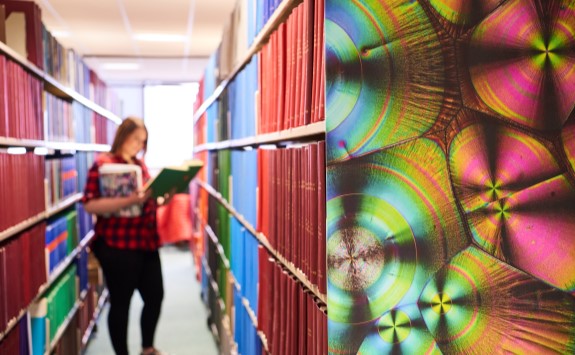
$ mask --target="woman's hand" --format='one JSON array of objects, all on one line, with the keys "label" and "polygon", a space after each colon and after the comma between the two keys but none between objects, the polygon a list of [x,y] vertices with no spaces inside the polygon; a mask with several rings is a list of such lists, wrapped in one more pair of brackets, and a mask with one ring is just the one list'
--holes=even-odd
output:
[{"label": "woman's hand", "polygon": [[141,189],[136,192],[130,196],[132,200],[131,204],[142,204],[144,203],[151,197],[152,191],[148,189],[148,190]]},{"label": "woman's hand", "polygon": [[136,204],[142,204],[146,202],[151,196],[151,191],[140,190],[130,195],[125,197],[114,197],[100,198],[91,200],[84,204],[84,207],[87,212],[99,215],[116,212],[126,207]]}]

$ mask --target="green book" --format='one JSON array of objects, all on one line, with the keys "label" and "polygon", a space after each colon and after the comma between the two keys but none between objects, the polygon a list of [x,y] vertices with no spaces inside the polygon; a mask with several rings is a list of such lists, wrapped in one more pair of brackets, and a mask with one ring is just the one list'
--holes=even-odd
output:
[{"label": "green book", "polygon": [[180,193],[186,190],[190,182],[195,176],[199,170],[203,167],[203,162],[200,160],[190,160],[179,166],[171,166],[163,168],[155,177],[147,182],[144,186],[145,190],[151,189],[153,197],[162,197],[173,192],[174,193]]}]

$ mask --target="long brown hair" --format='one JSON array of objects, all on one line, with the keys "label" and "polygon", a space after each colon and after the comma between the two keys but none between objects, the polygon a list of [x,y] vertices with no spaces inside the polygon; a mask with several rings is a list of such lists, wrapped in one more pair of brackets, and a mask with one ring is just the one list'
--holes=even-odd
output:
[{"label": "long brown hair", "polygon": [[133,132],[139,128],[143,128],[146,133],[146,138],[143,149],[144,153],[146,152],[147,148],[147,144],[148,132],[146,127],[142,119],[135,117],[129,116],[131,117],[126,117],[117,129],[113,143],[111,149],[111,153],[115,154],[119,154],[122,147],[124,143],[127,139]]}]

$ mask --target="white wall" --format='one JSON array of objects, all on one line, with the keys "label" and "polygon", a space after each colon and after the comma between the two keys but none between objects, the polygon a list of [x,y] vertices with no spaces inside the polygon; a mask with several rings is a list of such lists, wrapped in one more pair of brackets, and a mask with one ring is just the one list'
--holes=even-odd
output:
[{"label": "white wall", "polygon": [[117,94],[117,95],[122,102],[122,111],[120,115],[122,119],[128,116],[134,116],[144,118],[144,86],[114,86],[110,88]]}]

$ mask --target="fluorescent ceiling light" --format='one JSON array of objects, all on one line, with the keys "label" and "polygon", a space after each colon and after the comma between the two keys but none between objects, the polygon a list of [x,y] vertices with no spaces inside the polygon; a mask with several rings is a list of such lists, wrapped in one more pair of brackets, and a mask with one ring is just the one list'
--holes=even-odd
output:
[{"label": "fluorescent ceiling light", "polygon": [[186,36],[182,35],[170,34],[150,33],[148,34],[139,34],[134,36],[134,39],[141,41],[162,42],[185,42],[189,39]]},{"label": "fluorescent ceiling light", "polygon": [[26,154],[26,148],[22,147],[10,147],[7,149],[7,153],[10,154],[17,155]]},{"label": "fluorescent ceiling light", "polygon": [[137,63],[105,63],[100,67],[104,70],[139,70],[141,66]]},{"label": "fluorescent ceiling light", "polygon": [[36,147],[34,150],[34,154],[39,155],[47,155],[49,152],[47,148],[45,147]]}]

